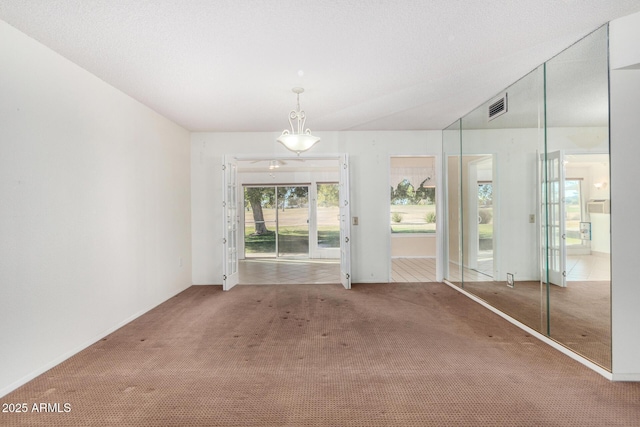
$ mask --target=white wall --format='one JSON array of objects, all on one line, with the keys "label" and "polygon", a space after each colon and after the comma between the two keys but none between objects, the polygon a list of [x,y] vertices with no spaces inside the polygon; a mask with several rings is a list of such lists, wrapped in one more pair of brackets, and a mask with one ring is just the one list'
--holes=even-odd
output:
[{"label": "white wall", "polygon": [[[351,226],[352,276],[354,282],[387,282],[389,277],[390,256],[389,209],[389,155],[437,155],[441,149],[441,131],[371,132],[316,132],[322,139],[320,143],[302,156],[336,155],[343,152],[350,153],[351,215],[359,217],[359,226]],[[221,159],[224,154],[280,157],[293,155],[275,141],[281,132],[264,132],[260,133],[192,133],[192,144],[193,280],[195,284],[221,284]]]},{"label": "white wall", "polygon": [[0,244],[0,397],[146,311],[191,285],[189,133],[0,20]]},{"label": "white wall", "polygon": [[435,234],[426,234],[403,235],[404,233],[391,234],[391,254],[392,258],[402,258],[406,257],[411,258],[435,258],[437,253],[437,249],[436,245],[437,241]]},{"label": "white wall", "polygon": [[[637,245],[640,234],[638,227],[638,212],[640,212],[640,200],[634,193],[636,183],[640,182],[640,169],[637,164],[640,157],[640,96],[640,51],[637,47],[640,40],[640,12],[610,23],[611,69],[610,75],[611,153],[611,241],[612,263],[612,366],[614,379],[640,381],[640,335],[637,328],[640,323],[640,288],[637,277],[638,254]],[[619,69],[625,67],[635,67],[635,69]]]},{"label": "white wall", "polygon": [[640,69],[640,51],[638,48],[638,39],[640,35],[640,30],[638,26],[640,22],[640,12],[617,19],[611,22],[609,29],[610,66],[611,70],[628,69]]}]

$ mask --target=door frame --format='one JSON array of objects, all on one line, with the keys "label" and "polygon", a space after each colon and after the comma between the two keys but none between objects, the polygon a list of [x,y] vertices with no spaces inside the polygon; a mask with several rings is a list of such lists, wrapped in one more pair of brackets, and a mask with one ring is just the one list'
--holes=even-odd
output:
[{"label": "door frame", "polygon": [[[277,156],[261,154],[255,155],[236,155],[230,154],[223,156],[223,159],[233,159],[236,161],[267,161],[271,160],[294,161],[303,159],[306,160],[336,160],[338,170],[342,172],[346,159],[348,166],[348,156],[345,152],[337,154],[329,154],[318,156],[303,157],[299,156]],[[343,278],[343,285],[349,290],[351,286],[351,257],[350,250],[347,248],[347,254],[341,256],[341,270]],[[307,185],[310,186],[309,192],[311,195],[312,188],[318,183],[328,182],[325,179],[321,181],[317,181],[301,183],[286,183],[260,184],[240,183],[237,187],[239,192],[243,189],[245,185],[266,186],[274,185],[283,186]],[[341,196],[341,200],[345,202],[346,209],[341,209],[342,212],[346,212],[349,216],[345,218],[341,214],[341,231],[344,227],[344,224],[350,225],[350,194],[348,191],[346,199]],[[242,223],[242,228],[241,249],[238,258],[244,258],[244,231],[245,209],[240,209],[239,219]],[[341,254],[345,245],[350,245],[350,227],[345,234],[346,240],[341,237],[340,248]],[[339,184],[342,184],[342,178],[346,177],[347,181],[346,188],[349,189],[349,171],[347,167],[346,173],[340,173],[340,180]],[[238,200],[245,200],[243,195],[238,194]],[[226,190],[224,187],[225,183],[223,179],[223,198]],[[311,205],[310,207],[310,235],[311,233]],[[310,255],[311,253],[311,235],[310,237]],[[314,193],[317,188],[313,189]],[[348,279],[348,283],[344,281]]]},{"label": "door frame", "polygon": [[[395,157],[418,158],[433,158],[434,168],[436,207],[435,211],[436,215],[436,219],[435,246],[436,250],[435,255],[436,273],[435,282],[444,282],[445,270],[444,254],[448,247],[445,230],[447,222],[444,218],[445,212],[445,191],[446,185],[444,181],[444,173],[443,158],[442,154],[432,153],[434,154],[389,154],[387,164],[387,194],[392,185],[391,182],[391,158]],[[389,230],[387,233],[388,282],[392,283],[393,268],[392,249],[392,234]],[[387,213],[387,224],[390,228],[391,220],[390,204]]]}]

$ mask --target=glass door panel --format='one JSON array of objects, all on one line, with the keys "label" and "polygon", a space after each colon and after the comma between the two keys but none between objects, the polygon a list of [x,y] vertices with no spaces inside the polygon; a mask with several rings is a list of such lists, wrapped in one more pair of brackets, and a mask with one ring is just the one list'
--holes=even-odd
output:
[{"label": "glass door panel", "polygon": [[244,187],[244,204],[245,208],[244,217],[244,238],[245,258],[268,257],[276,257],[276,240],[275,236],[276,228],[276,212],[275,187],[271,186],[252,186],[250,187]]},{"label": "glass door panel", "polygon": [[238,242],[239,226],[238,201],[237,172],[237,163],[235,159],[225,156],[223,159],[222,171],[223,193],[223,254],[222,267],[223,279],[223,290],[228,291],[237,284],[239,279],[238,266]]},{"label": "glass door panel", "polygon": [[351,218],[350,207],[350,184],[349,177],[350,175],[348,154],[341,154],[340,183],[339,189],[340,209],[340,269],[341,283],[345,289],[351,289],[351,267],[350,242],[351,238],[350,231]]},{"label": "glass door panel", "polygon": [[309,256],[309,190],[308,186],[280,186],[276,188],[277,198],[277,250],[278,256]]},{"label": "glass door panel", "polygon": [[565,240],[564,189],[564,168],[562,152],[558,151],[547,154],[547,161],[548,165],[547,172],[548,175],[547,184],[549,188],[547,208],[548,212],[548,248],[547,248],[549,260],[548,267],[548,275],[549,283],[562,287],[566,286],[565,254],[566,250]]},{"label": "glass door panel", "polygon": [[580,233],[580,223],[582,222],[581,197],[581,180],[575,179],[565,179],[565,221],[566,243],[567,247],[576,245],[581,246],[583,243]]},{"label": "glass door panel", "polygon": [[317,245],[319,249],[340,249],[340,241],[339,236],[340,230],[339,183],[318,183],[317,186]]},{"label": "glass door panel", "polygon": [[493,259],[494,214],[493,203],[493,185],[491,181],[485,181],[481,179],[491,179],[492,175],[490,171],[492,167],[492,162],[490,158],[487,164],[482,164],[487,169],[483,169],[479,172],[487,174],[484,176],[479,176],[477,193],[478,197],[478,246],[476,254],[477,259],[476,266],[476,271],[488,278],[493,279],[494,270]]}]

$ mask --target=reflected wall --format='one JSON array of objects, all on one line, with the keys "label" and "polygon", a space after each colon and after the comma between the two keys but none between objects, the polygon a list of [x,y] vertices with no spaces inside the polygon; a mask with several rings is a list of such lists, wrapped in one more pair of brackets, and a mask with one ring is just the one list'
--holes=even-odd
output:
[{"label": "reflected wall", "polygon": [[447,213],[448,227],[445,278],[524,324],[552,338],[605,368],[611,368],[610,345],[609,207],[608,182],[608,38],[605,25],[525,76],[496,96],[477,108],[443,131],[443,149],[447,183]]}]

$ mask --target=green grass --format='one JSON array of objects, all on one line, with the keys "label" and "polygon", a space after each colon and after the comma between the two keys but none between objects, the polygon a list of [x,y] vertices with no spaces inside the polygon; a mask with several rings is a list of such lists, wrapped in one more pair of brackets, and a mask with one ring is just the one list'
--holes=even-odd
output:
[{"label": "green grass", "polygon": [[[425,218],[428,213],[435,215],[435,205],[391,205],[391,215],[392,223],[390,224],[392,233],[404,233],[408,234],[417,233],[435,233],[435,223],[427,223]],[[393,222],[394,216],[402,220],[399,222]]]},{"label": "green grass", "polygon": [[435,224],[399,224],[401,225],[393,224],[391,228],[392,233],[401,233],[405,234],[418,233],[435,233]]},{"label": "green grass", "polygon": [[339,228],[333,227],[327,227],[323,228],[318,228],[318,246],[321,248],[340,248],[340,232]]},{"label": "green grass", "polygon": [[[309,249],[308,227],[281,227],[279,230],[279,237],[278,248],[280,253],[307,253]],[[276,235],[274,230],[269,230],[269,232],[261,235],[250,234],[254,231],[252,225],[245,228],[245,253],[271,253],[275,252],[275,243]],[[318,230],[319,247],[324,248],[339,247],[339,228],[333,227],[323,227]]]},{"label": "green grass", "polygon": [[245,253],[264,253],[275,252],[275,231],[270,231],[267,233],[260,235],[254,235],[249,231],[245,236]]},{"label": "green grass", "polygon": [[492,239],[493,237],[493,224],[478,224],[479,238],[482,239]]}]

